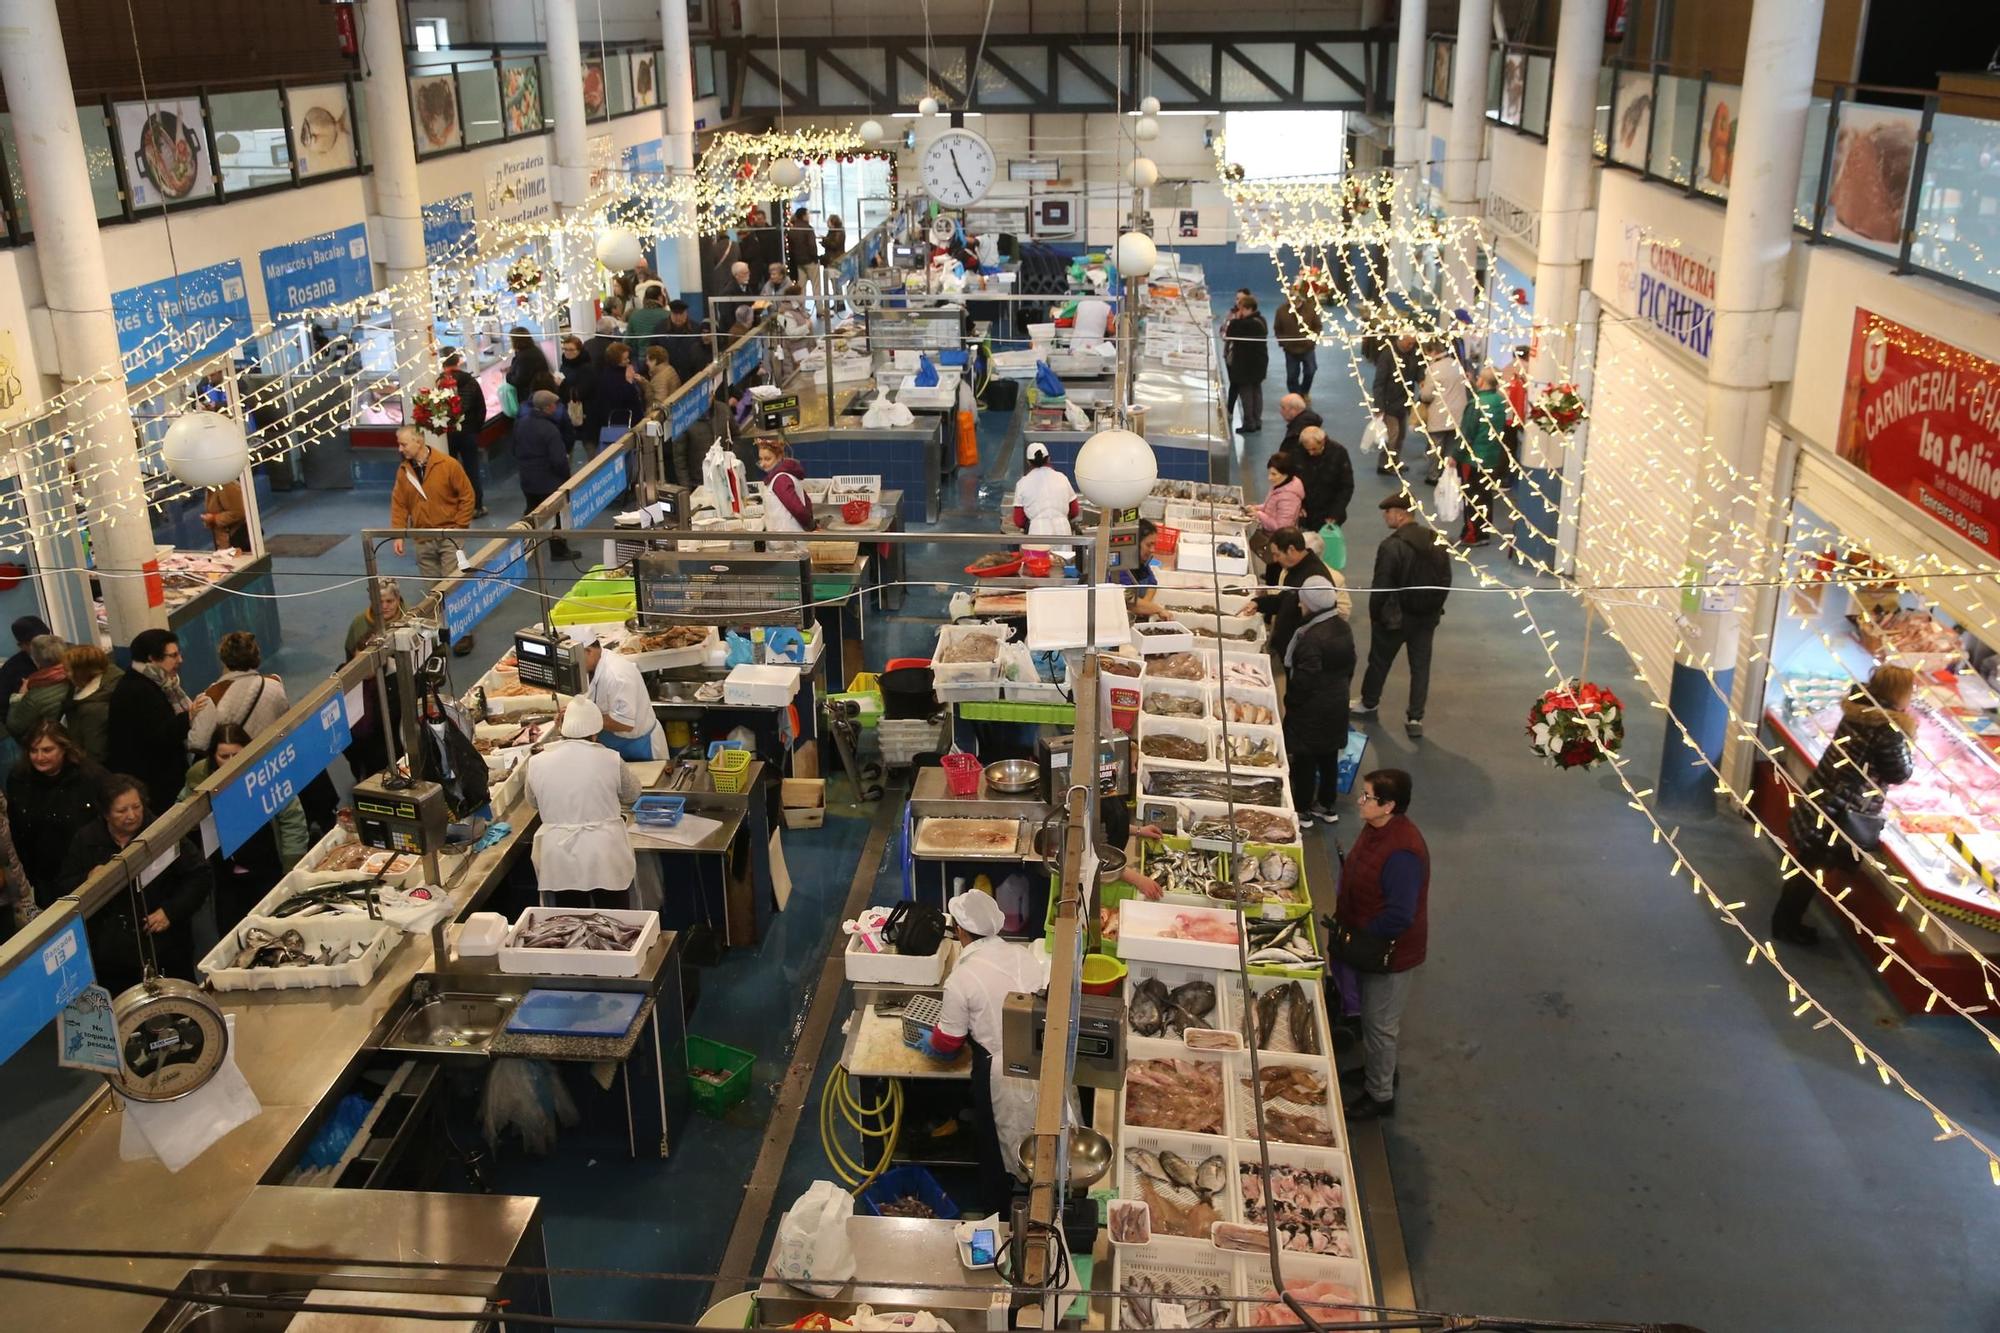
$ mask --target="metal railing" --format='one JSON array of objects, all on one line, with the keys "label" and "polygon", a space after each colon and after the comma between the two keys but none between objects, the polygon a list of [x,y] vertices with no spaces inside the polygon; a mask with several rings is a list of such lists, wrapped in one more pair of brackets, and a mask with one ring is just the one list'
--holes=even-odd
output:
[{"label": "metal railing", "polygon": [[[2000,295],[2000,181],[1985,165],[2000,144],[2000,96],[1857,83],[1820,84],[1812,102],[1794,226],[1811,241],[1880,257],[1898,274],[1917,273],[1982,295]],[[1665,62],[1615,61],[1599,67],[1595,156],[1604,163],[1713,202],[1726,201],[1733,165],[1733,113],[1740,104],[1740,71],[1679,70]],[[1489,50],[1486,116],[1492,121],[1545,142],[1552,85],[1552,48],[1495,43]],[[1424,95],[1432,101],[1451,103],[1456,38],[1435,34],[1429,42]]]}]

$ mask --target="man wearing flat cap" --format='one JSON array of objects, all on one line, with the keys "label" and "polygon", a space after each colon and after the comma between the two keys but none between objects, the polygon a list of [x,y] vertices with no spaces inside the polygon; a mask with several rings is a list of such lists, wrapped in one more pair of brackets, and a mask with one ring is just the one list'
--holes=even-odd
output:
[{"label": "man wearing flat cap", "polygon": [[1422,524],[1413,513],[1409,494],[1399,491],[1378,503],[1390,535],[1378,546],[1369,599],[1370,645],[1360,693],[1351,710],[1356,717],[1374,717],[1389,671],[1399,651],[1408,648],[1410,683],[1405,728],[1411,739],[1422,737],[1433,639],[1451,585],[1452,559],[1448,548],[1436,532]]}]

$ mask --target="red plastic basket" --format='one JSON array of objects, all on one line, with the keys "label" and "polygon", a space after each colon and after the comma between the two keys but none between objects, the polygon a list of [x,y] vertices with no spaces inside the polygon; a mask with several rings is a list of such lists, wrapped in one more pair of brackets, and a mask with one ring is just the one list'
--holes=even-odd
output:
[{"label": "red plastic basket", "polygon": [[1155,552],[1162,555],[1175,553],[1181,530],[1171,527],[1161,525],[1155,528]]},{"label": "red plastic basket", "polygon": [[1003,577],[1012,577],[1020,572],[1021,560],[1017,557],[1005,563],[989,566],[966,566],[964,572],[969,575],[978,578]]},{"label": "red plastic basket", "polygon": [[1021,565],[1021,572],[1028,577],[1049,577],[1053,569],[1053,558],[1050,553],[1043,551],[1029,551],[1024,553]]},{"label": "red plastic basket", "polygon": [[956,752],[943,755],[940,760],[952,795],[962,797],[976,796],[980,789],[983,771],[983,765],[977,756]]}]

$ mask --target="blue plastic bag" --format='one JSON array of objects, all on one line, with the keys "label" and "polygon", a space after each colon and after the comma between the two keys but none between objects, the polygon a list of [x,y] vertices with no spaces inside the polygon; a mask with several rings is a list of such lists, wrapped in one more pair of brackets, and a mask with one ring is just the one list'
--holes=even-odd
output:
[{"label": "blue plastic bag", "polygon": [[928,354],[920,354],[919,366],[913,378],[914,387],[925,388],[935,387],[939,381],[938,371]]},{"label": "blue plastic bag", "polygon": [[735,631],[727,631],[724,636],[726,650],[725,665],[731,667],[738,665],[751,664],[754,660],[754,651],[750,639]]},{"label": "blue plastic bag", "polygon": [[772,658],[797,663],[803,661],[805,647],[803,638],[799,630],[782,626],[768,629],[765,634],[765,644],[768,655]]},{"label": "blue plastic bag", "polygon": [[1060,378],[1051,370],[1046,361],[1037,362],[1036,379],[1036,386],[1041,396],[1045,399],[1066,397],[1066,390]]}]

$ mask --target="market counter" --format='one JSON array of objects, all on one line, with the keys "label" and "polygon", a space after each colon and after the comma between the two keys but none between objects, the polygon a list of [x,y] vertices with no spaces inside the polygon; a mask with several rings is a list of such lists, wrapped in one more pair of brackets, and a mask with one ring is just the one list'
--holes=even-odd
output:
[{"label": "market counter", "polygon": [[761,1324],[781,1328],[817,1311],[846,1319],[863,1302],[879,1312],[928,1310],[965,1333],[981,1333],[991,1327],[1006,1327],[1010,1293],[992,1269],[967,1269],[960,1264],[953,1234],[954,1222],[949,1220],[853,1216],[846,1230],[863,1283],[847,1283],[833,1297],[817,1297],[782,1282],[768,1269],[757,1294]]},{"label": "market counter", "polygon": [[[279,1161],[314,1110],[366,1053],[366,1041],[432,959],[429,933],[415,933],[398,942],[366,987],[225,993],[217,998],[234,1020],[232,1054],[261,1104],[261,1112],[214,1144],[180,1175],[170,1172],[153,1157],[125,1161],[120,1152],[122,1117],[109,1089],[100,1090],[63,1135],[0,1205],[0,1244],[218,1252],[216,1237]],[[53,1287],[17,1286],[8,1293],[9,1324],[27,1328],[87,1328],[99,1333],[144,1328],[160,1302],[151,1297]],[[536,825],[532,810],[517,804],[508,836],[472,858],[448,889],[458,914],[501,877]],[[128,1281],[172,1287],[187,1268],[181,1261],[132,1261],[121,1274]],[[19,1258],[16,1266],[79,1274],[102,1272],[102,1264],[85,1260]]]}]

